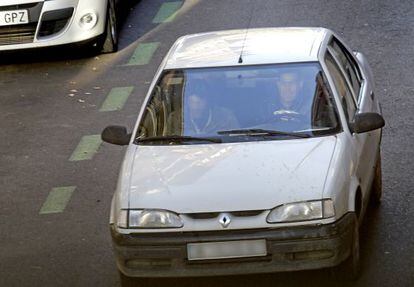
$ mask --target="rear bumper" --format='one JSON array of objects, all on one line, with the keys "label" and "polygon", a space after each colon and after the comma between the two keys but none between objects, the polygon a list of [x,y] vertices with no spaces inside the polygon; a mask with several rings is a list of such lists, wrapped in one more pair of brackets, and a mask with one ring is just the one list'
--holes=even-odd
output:
[{"label": "rear bumper", "polygon": [[[35,0],[31,3],[25,4],[9,4],[16,1],[10,0],[0,4],[0,11],[15,10],[27,10],[29,15],[29,24],[6,26],[0,26],[0,51],[5,51],[63,45],[71,43],[77,43],[96,38],[104,33],[105,26],[107,1],[103,0],[61,0],[38,2]],[[80,18],[88,12],[95,13],[98,19],[97,23],[93,28],[89,29],[82,28],[80,24]]]},{"label": "rear bumper", "polygon": [[[349,213],[334,223],[326,225],[293,227],[286,228],[213,232],[148,234],[120,235],[115,229],[111,227],[114,248],[119,270],[127,276],[134,277],[171,277],[206,276],[276,272],[325,268],[337,265],[349,256],[352,239],[353,226],[356,222],[354,213]],[[242,258],[227,260],[201,261],[187,261],[187,243],[241,240],[249,239],[266,239],[268,255],[263,257],[247,258]]]}]

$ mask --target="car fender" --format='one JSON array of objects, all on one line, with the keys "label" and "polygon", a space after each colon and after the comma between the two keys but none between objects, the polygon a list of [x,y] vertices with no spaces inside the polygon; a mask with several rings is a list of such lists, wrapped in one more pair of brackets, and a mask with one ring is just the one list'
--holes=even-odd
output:
[{"label": "car fender", "polygon": [[111,205],[110,218],[109,220],[110,224],[118,221],[118,215],[120,210],[129,208],[129,197],[130,181],[132,166],[133,164],[134,154],[136,150],[136,145],[131,144],[127,149],[123,160],[121,166],[118,178],[116,189],[112,199]]},{"label": "car fender", "polygon": [[332,157],[324,188],[323,198],[330,198],[334,201],[336,218],[338,219],[348,212],[355,212],[355,200],[357,191],[360,186],[360,181],[356,174],[356,159],[353,155],[353,152],[351,147],[351,143],[346,133],[343,132],[337,135],[337,142]]},{"label": "car fender", "polygon": [[354,175],[352,177],[351,175],[350,181],[348,195],[348,210],[351,211],[356,212],[356,202],[355,200],[357,192],[360,186],[360,182],[358,178]]},{"label": "car fender", "polygon": [[115,223],[115,209],[116,211],[115,204],[115,200],[116,200],[115,198],[116,194],[114,194],[111,201],[110,215],[109,219],[109,223],[110,225]]}]

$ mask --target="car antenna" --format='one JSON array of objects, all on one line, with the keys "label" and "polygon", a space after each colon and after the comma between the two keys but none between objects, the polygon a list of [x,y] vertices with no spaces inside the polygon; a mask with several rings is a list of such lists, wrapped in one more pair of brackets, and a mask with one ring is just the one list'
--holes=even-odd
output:
[{"label": "car antenna", "polygon": [[248,33],[251,23],[253,17],[254,11],[253,7],[252,7],[249,19],[248,26],[246,30],[245,35],[243,42],[242,48],[238,61],[239,64],[243,63],[243,55],[245,44],[247,37]]}]

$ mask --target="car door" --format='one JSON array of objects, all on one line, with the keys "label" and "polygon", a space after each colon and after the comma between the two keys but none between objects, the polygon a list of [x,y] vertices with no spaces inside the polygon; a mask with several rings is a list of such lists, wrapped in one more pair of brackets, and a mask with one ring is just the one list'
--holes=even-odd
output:
[{"label": "car door", "polygon": [[[375,111],[375,104],[373,95],[372,84],[368,81],[368,77],[364,73],[363,69],[359,66],[357,61],[352,54],[340,40],[333,36],[328,46],[328,51],[332,54],[350,92],[347,96],[352,96],[356,109],[355,114],[366,112],[371,112]],[[375,162],[377,154],[376,131],[367,133],[357,134],[353,133],[351,139],[355,148],[357,159],[356,175],[359,180],[363,194],[364,200],[367,201],[367,197],[374,171]],[[354,119],[350,119],[352,123]]]}]

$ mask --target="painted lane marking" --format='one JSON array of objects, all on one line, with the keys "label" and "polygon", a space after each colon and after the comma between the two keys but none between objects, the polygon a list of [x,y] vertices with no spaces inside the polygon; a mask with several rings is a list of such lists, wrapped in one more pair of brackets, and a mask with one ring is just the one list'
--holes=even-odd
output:
[{"label": "painted lane marking", "polygon": [[158,42],[152,42],[148,43],[142,43],[138,45],[131,58],[127,64],[127,66],[131,66],[132,65],[137,66],[144,65],[148,64],[151,60],[153,55],[159,46],[161,44]]},{"label": "painted lane marking", "polygon": [[69,160],[70,161],[75,161],[90,160],[98,150],[102,142],[101,137],[101,135],[89,135],[83,137],[73,153],[72,154]]},{"label": "painted lane marking", "polygon": [[171,22],[175,17],[178,11],[182,5],[182,1],[176,1],[174,2],[169,2],[163,3],[153,20],[153,23],[162,23]]},{"label": "painted lane marking", "polygon": [[129,87],[117,87],[112,89],[104,102],[101,107],[99,111],[104,112],[111,111],[115,111],[122,110],[125,104],[129,97],[132,93],[134,89],[135,88],[131,86]]},{"label": "painted lane marking", "polygon": [[76,186],[67,186],[65,187],[56,187],[52,189],[42,207],[39,213],[40,214],[46,214],[59,213],[63,212],[67,205],[73,193],[76,188]]}]

